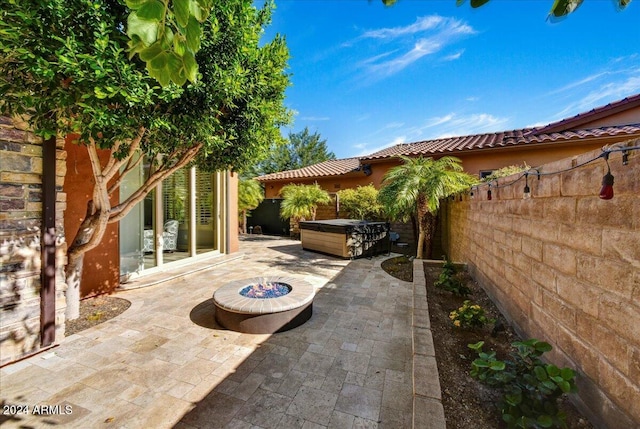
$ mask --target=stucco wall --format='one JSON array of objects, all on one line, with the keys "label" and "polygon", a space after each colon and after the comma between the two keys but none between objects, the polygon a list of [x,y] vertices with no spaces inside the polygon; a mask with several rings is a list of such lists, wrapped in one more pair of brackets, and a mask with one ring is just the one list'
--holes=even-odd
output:
[{"label": "stucco wall", "polygon": [[[41,347],[40,330],[41,251],[40,246],[40,233],[42,222],[42,140],[26,130],[25,122],[14,122],[10,118],[0,117],[0,330],[0,365],[8,363],[38,351]],[[59,343],[64,337],[65,283],[63,271],[66,247],[64,243],[62,219],[64,214],[66,195],[60,191],[66,174],[64,143],[61,139],[56,145],[56,229],[55,318],[56,329],[54,342]]]},{"label": "stucco wall", "polygon": [[[567,144],[563,143],[541,144],[529,146],[519,146],[515,148],[491,148],[483,150],[433,155],[434,159],[446,155],[456,156],[461,160],[464,170],[473,175],[479,176],[480,171],[493,170],[512,165],[521,165],[525,163],[533,167],[583,153],[590,150],[596,149],[620,139],[603,138],[582,140],[576,143]],[[331,193],[335,193],[340,190],[373,184],[379,190],[384,176],[389,169],[399,165],[398,159],[384,159],[386,160],[362,161],[371,165],[371,175],[367,176],[360,172],[339,176],[319,178],[271,181],[265,183],[265,198],[277,198],[282,187],[290,183],[303,184],[312,184],[316,183],[323,189]]]},{"label": "stucco wall", "polygon": [[[603,159],[562,174],[529,178],[533,199],[523,200],[524,178],[512,186],[493,188],[491,202],[486,199],[486,187],[463,201],[447,201],[442,210],[445,232],[445,247],[453,260],[467,263],[471,273],[525,336],[544,339],[555,347],[549,358],[556,364],[577,368],[581,406],[597,426],[615,428],[640,426],[640,214],[640,152],[631,153],[628,165],[622,165],[620,153],[611,154],[610,163],[615,180],[613,200],[601,200],[598,196],[606,166]],[[601,151],[594,152],[544,165],[541,172],[561,171],[598,156]],[[518,176],[500,179],[499,185],[504,185]]]},{"label": "stucco wall", "polygon": [[229,215],[227,220],[229,233],[229,253],[236,253],[239,249],[239,220],[237,215],[238,211],[238,185],[239,177],[237,173],[231,173],[229,176],[229,184],[228,188],[230,205],[229,210]]},{"label": "stucco wall", "polygon": [[[86,215],[88,201],[92,198],[94,183],[93,175],[86,147],[73,143],[74,135],[66,138],[67,164],[67,178],[65,182],[64,189],[69,196],[68,204],[64,221],[67,242],[72,242],[82,221]],[[113,292],[119,285],[119,258],[118,223],[113,223],[108,225],[103,238],[99,246],[85,254],[81,284],[81,297],[85,297]],[[108,150],[99,151],[100,159],[105,165],[110,155]],[[118,204],[119,193],[117,189],[111,197],[112,204]]]}]

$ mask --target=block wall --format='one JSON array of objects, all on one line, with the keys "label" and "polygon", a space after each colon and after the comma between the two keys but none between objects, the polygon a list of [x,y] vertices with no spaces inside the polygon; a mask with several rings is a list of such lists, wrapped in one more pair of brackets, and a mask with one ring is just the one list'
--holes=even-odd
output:
[{"label": "block wall", "polygon": [[[492,189],[492,201],[487,200],[487,186],[483,187],[461,201],[447,201],[442,209],[444,246],[453,260],[467,263],[471,273],[524,336],[542,339],[555,346],[548,359],[559,365],[578,369],[579,406],[597,427],[621,428],[640,426],[640,151],[632,151],[627,165],[623,165],[620,152],[610,154],[609,162],[615,179],[613,200],[602,200],[598,196],[606,166],[603,157],[566,173],[527,178],[533,198],[523,199],[524,178],[508,186],[518,175],[503,178]],[[600,150],[541,166],[540,173],[551,173],[578,166],[600,155]],[[640,140],[626,142],[626,146],[640,146]]]},{"label": "block wall", "polygon": [[[0,348],[0,366],[38,351],[40,347],[40,297],[41,275],[40,233],[42,222],[42,140],[26,130],[28,125],[23,122],[0,116]],[[60,140],[56,145],[56,231],[57,235],[56,268],[56,343],[64,338],[65,283],[64,278],[64,267],[66,247],[64,243],[63,220],[66,197],[61,191],[66,171],[64,141]]]}]

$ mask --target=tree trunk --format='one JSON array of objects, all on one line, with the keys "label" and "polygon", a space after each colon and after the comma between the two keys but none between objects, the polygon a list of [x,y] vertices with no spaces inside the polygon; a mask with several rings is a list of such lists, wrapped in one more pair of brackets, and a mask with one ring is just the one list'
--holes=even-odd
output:
[{"label": "tree trunk", "polygon": [[424,250],[424,254],[426,259],[431,259],[431,255],[432,251],[433,241],[436,223],[436,217],[432,214],[429,211],[426,215],[425,233]]},{"label": "tree trunk", "polygon": [[88,202],[87,214],[78,231],[75,238],[67,251],[67,257],[68,261],[65,270],[68,286],[66,293],[66,307],[65,316],[67,320],[73,320],[79,318],[80,291],[83,269],[84,256],[86,252],[96,247],[100,242],[108,223],[109,218],[108,213],[101,211],[92,213],[94,209],[93,202]]},{"label": "tree trunk", "polygon": [[247,210],[242,210],[242,231],[245,235],[247,232]]},{"label": "tree trunk", "polygon": [[75,259],[73,263],[68,263],[65,268],[67,287],[65,294],[66,301],[65,320],[74,320],[79,318],[80,288],[83,264],[84,255],[81,255]]},{"label": "tree trunk", "polygon": [[423,247],[425,239],[425,234],[422,225],[422,223],[420,223],[419,228],[418,239],[416,251],[417,251],[416,258],[419,259],[423,259]]}]

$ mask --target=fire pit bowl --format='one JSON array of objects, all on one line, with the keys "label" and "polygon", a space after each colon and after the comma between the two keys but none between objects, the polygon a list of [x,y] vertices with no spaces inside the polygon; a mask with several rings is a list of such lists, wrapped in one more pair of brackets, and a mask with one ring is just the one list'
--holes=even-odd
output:
[{"label": "fire pit bowl", "polygon": [[315,292],[314,286],[304,280],[287,277],[257,277],[259,278],[245,279],[231,282],[216,290],[213,297],[216,308],[215,317],[217,322],[222,326],[228,329],[245,333],[260,334],[282,332],[299,326],[308,320],[312,315],[312,305]]}]

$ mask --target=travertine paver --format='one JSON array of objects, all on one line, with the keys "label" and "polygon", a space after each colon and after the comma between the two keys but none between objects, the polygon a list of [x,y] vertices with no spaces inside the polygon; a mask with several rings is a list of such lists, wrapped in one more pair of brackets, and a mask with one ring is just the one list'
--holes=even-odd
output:
[{"label": "travertine paver", "polygon": [[[54,423],[66,428],[109,427],[138,428],[347,428],[357,427],[410,428],[412,424],[413,382],[412,313],[414,292],[412,284],[388,276],[379,266],[386,256],[348,261],[301,250],[299,242],[282,239],[255,239],[241,242],[245,257],[186,277],[150,287],[122,292],[117,295],[131,301],[132,305],[125,313],[107,322],[67,338],[59,347],[1,369],[1,398],[5,404],[30,406],[30,415],[0,416],[3,427],[48,427]],[[280,334],[268,335],[242,334],[222,329],[214,321],[212,295],[215,289],[230,281],[263,274],[268,275],[286,275],[303,279],[319,288],[315,298],[313,317],[302,326]],[[35,405],[60,405],[56,414],[45,416],[32,414]],[[436,403],[428,402],[438,413],[436,420],[443,420]],[[419,345],[421,352],[429,354],[429,346]]]}]

